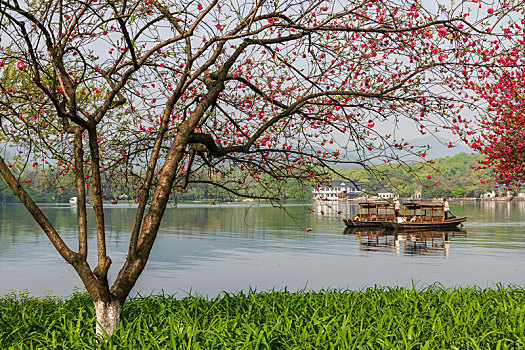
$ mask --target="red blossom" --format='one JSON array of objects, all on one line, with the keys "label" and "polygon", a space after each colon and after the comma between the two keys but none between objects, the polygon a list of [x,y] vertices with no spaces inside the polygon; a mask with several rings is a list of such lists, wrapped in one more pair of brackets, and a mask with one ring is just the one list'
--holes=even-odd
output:
[{"label": "red blossom", "polygon": [[514,69],[512,61],[503,61],[509,68],[494,81],[474,86],[479,97],[485,100],[490,107],[490,115],[478,121],[483,130],[483,134],[473,139],[470,146],[487,157],[481,162],[484,166],[479,168],[491,167],[495,173],[497,181],[507,185],[519,184],[525,181],[525,134],[524,130],[525,126],[525,106],[522,95],[525,90],[525,68]]}]

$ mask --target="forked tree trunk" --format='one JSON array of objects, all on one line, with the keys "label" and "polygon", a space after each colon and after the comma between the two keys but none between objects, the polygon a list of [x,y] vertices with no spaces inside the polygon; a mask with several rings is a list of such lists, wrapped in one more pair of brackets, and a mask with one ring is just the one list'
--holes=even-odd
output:
[{"label": "forked tree trunk", "polygon": [[94,305],[96,313],[96,335],[101,338],[112,337],[114,330],[118,327],[120,319],[122,307],[122,303],[118,300],[113,300],[109,302],[106,302],[100,300],[94,301]]}]

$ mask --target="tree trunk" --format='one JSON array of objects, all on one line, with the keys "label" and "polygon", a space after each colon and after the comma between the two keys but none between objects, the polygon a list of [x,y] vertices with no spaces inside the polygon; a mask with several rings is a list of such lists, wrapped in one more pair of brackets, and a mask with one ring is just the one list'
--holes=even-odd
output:
[{"label": "tree trunk", "polygon": [[114,330],[118,327],[120,319],[122,307],[122,303],[117,300],[112,300],[109,302],[105,302],[101,300],[96,300],[98,301],[94,301],[94,305],[96,313],[96,335],[101,338],[112,337]]}]

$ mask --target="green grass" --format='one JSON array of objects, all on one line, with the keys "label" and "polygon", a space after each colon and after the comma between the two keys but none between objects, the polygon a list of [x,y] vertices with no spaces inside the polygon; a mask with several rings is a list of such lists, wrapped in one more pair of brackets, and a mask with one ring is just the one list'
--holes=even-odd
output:
[{"label": "green grass", "polygon": [[35,298],[22,294],[9,294],[0,298],[0,349],[251,349],[514,349],[525,348],[525,290],[514,287],[445,289],[434,286],[421,290],[398,288],[370,288],[362,291],[280,292],[225,294],[213,299],[192,296],[180,300],[167,295],[128,299],[123,309],[122,322],[115,335],[108,343],[98,344],[94,333],[94,312],[90,299],[84,294],[77,293],[66,299],[49,297]]}]

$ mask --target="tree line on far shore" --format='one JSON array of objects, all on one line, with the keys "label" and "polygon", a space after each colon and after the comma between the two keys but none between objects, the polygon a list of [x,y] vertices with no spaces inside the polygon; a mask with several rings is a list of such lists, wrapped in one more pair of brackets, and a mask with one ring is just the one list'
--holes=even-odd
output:
[{"label": "tree line on far shore", "polygon": [[373,192],[382,187],[392,187],[394,193],[401,197],[411,197],[419,190],[422,198],[440,198],[444,197],[461,198],[478,198],[483,194],[489,192],[497,185],[491,170],[487,168],[477,169],[483,157],[478,154],[461,153],[453,156],[439,158],[426,162],[418,163],[418,165],[409,167],[405,164],[399,163],[386,164],[367,171],[358,168],[345,170],[340,170],[340,174],[355,181],[365,182],[365,190]]},{"label": "tree line on far shore", "polygon": [[[380,187],[392,187],[395,194],[404,197],[411,197],[416,191],[420,191],[423,198],[447,197],[458,198],[478,198],[483,194],[491,190],[496,184],[493,179],[490,169],[483,169],[475,170],[482,158],[479,154],[460,153],[454,156],[439,158],[427,163],[421,163],[417,166],[408,167],[404,164],[395,163],[382,165],[372,169],[355,168],[340,170],[336,170],[337,174],[332,175],[334,179],[343,178],[364,182],[366,192],[373,193]],[[32,178],[32,185],[28,190],[37,202],[48,203],[67,203],[71,197],[76,196],[75,189],[71,187],[46,185],[47,179],[57,178],[50,174],[44,177],[35,172],[21,175],[25,178]],[[206,184],[192,184],[185,192],[173,192],[172,200],[183,201],[231,201],[242,200],[242,197],[231,195],[228,191]],[[312,199],[312,183],[295,181],[289,181],[281,191],[283,198],[288,200],[307,201]],[[104,189],[105,199],[115,203],[126,201],[134,202],[137,198],[125,187],[116,189]],[[9,191],[0,191],[0,202],[15,203],[20,201]]]}]

